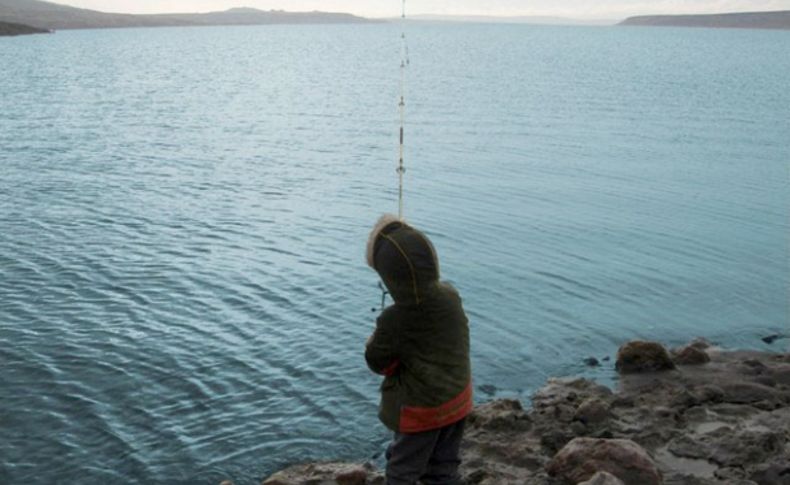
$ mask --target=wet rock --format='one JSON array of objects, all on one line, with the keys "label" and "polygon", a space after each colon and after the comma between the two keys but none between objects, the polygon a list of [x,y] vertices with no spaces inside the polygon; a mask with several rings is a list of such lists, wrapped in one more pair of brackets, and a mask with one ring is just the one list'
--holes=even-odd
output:
[{"label": "wet rock", "polygon": [[774,335],[767,336],[762,338],[761,340],[767,344],[773,344],[775,341],[786,337],[786,336],[779,334],[772,334]]},{"label": "wet rock", "polygon": [[549,379],[546,385],[535,393],[532,397],[533,406],[536,410],[545,409],[560,405],[569,406],[575,412],[575,407],[587,398],[594,397],[605,399],[612,396],[612,391],[608,388],[588,379]]},{"label": "wet rock", "polygon": [[472,428],[484,429],[491,431],[527,431],[531,426],[531,420],[519,401],[510,399],[501,399],[476,407],[467,419],[467,427]]},{"label": "wet rock", "polygon": [[588,366],[589,367],[596,367],[600,366],[600,362],[594,357],[589,357],[583,360],[584,364]]},{"label": "wet rock", "polygon": [[484,384],[479,386],[478,385],[478,390],[482,393],[490,397],[490,396],[494,396],[496,394],[497,390],[496,386],[489,384]]},{"label": "wet rock", "polygon": [[755,359],[747,359],[742,361],[739,370],[745,374],[754,375],[763,375],[769,368],[759,360]]},{"label": "wet rock", "polygon": [[580,421],[573,421],[570,425],[570,430],[574,436],[582,436],[586,435],[589,431],[587,425],[586,425]]},{"label": "wet rock", "polygon": [[760,485],[790,485],[790,458],[788,458],[783,461],[764,464],[757,466],[752,473],[750,479]]},{"label": "wet rock", "polygon": [[671,393],[671,397],[669,405],[674,408],[686,408],[694,406],[699,404],[699,400],[690,390],[686,389],[682,389],[678,391]]},{"label": "wet rock", "polygon": [[629,373],[652,372],[675,369],[675,366],[665,348],[660,343],[641,341],[631,341],[621,347],[618,351],[616,363],[616,369],[621,373]]},{"label": "wet rock", "polygon": [[384,484],[384,476],[370,465],[362,465],[336,462],[334,463],[319,463],[293,466],[274,475],[263,481],[262,485],[316,485],[320,484],[345,485],[361,485]]},{"label": "wet rock", "polygon": [[688,347],[692,347],[703,351],[708,349],[712,347],[712,344],[706,339],[701,337],[697,337],[688,344]]},{"label": "wet rock", "polygon": [[558,452],[547,466],[549,475],[567,483],[576,483],[588,480],[599,471],[605,471],[615,476],[629,485],[657,485],[662,483],[662,476],[656,465],[644,449],[632,441],[621,439],[608,440],[589,438],[575,438]]},{"label": "wet rock", "polygon": [[773,456],[780,454],[784,449],[786,439],[782,434],[769,431],[756,431],[748,430],[735,434],[719,429],[710,434],[718,434],[717,439],[713,440],[712,452],[708,459],[723,466],[740,466],[745,463],[760,463]]},{"label": "wet rock", "polygon": [[716,403],[723,402],[725,395],[724,391],[720,387],[712,385],[702,385],[704,386],[699,386],[692,389],[691,393],[697,403]]},{"label": "wet rock", "polygon": [[775,367],[771,373],[771,377],[776,384],[780,384],[790,386],[790,365],[780,365]]},{"label": "wet rock", "polygon": [[540,443],[544,449],[552,455],[561,449],[575,437],[574,433],[569,430],[549,430],[549,431],[542,433]]},{"label": "wet rock", "polygon": [[770,387],[760,384],[752,382],[734,382],[724,384],[721,388],[724,394],[723,398],[724,402],[739,404],[745,404],[756,403],[762,401],[780,400],[782,396],[778,391]]},{"label": "wet rock", "polygon": [[752,463],[761,463],[772,457],[780,455],[783,451],[786,439],[782,433],[765,430],[752,430],[748,429],[737,431],[727,426],[722,426],[710,432],[694,437],[687,435],[682,435],[672,440],[669,446],[669,451],[676,456],[695,459],[705,459],[724,467],[741,467],[745,464]]},{"label": "wet rock", "polygon": [[587,425],[596,425],[601,423],[608,419],[610,415],[610,409],[608,404],[604,401],[598,398],[592,397],[594,398],[589,398],[582,402],[575,412],[574,416],[574,420],[579,421]]},{"label": "wet rock", "polygon": [[598,472],[588,480],[580,483],[577,485],[626,485],[620,479],[613,475],[609,473],[605,472]]},{"label": "wet rock", "polygon": [[710,357],[704,350],[694,346],[690,345],[676,350],[673,353],[673,360],[676,365],[701,365],[710,362]]}]

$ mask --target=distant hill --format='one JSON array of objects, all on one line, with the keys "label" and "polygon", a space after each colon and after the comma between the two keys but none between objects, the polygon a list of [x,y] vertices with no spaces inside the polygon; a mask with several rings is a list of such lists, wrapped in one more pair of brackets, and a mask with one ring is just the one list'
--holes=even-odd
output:
[{"label": "distant hill", "polygon": [[731,13],[727,14],[697,15],[649,16],[640,16],[628,18],[619,24],[626,26],[662,26],[685,27],[730,28],[775,29],[790,29],[790,11],[773,11],[771,12]]},{"label": "distant hill", "polygon": [[250,25],[273,24],[328,24],[351,23],[369,23],[373,21],[346,13],[312,12],[289,12],[278,10],[264,11],[252,8],[233,8],[225,11],[193,14],[170,14],[139,16],[154,20],[170,20],[197,25]]},{"label": "distant hill", "polygon": [[24,24],[50,30],[98,28],[181,26],[236,25],[322,23],[364,23],[370,20],[348,14],[316,12],[298,13],[279,11],[265,11],[249,8],[236,8],[221,12],[181,14],[138,15],[109,13],[72,7],[38,0],[0,0],[0,21],[5,22]]},{"label": "distant hill", "polygon": [[14,23],[0,22],[0,36],[13,36],[31,34],[45,33],[49,33],[49,30],[40,29],[25,25]]}]

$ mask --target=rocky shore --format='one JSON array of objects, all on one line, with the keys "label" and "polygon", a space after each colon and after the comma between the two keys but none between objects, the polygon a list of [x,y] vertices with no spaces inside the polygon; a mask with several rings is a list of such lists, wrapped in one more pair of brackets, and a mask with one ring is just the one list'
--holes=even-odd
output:
[{"label": "rocky shore", "polygon": [[[497,400],[478,406],[469,418],[463,449],[462,473],[468,484],[495,485],[557,485],[574,484],[597,485],[713,485],[790,485],[790,354],[721,350],[698,338],[687,346],[669,351],[657,343],[636,341],[625,344],[618,352],[616,367],[621,375],[617,391],[584,379],[552,379],[533,396],[531,410],[514,400]],[[263,481],[263,485],[313,485],[320,484],[363,485],[384,484],[383,474],[370,464],[316,463],[290,467]]]},{"label": "rocky shore", "polygon": [[35,34],[46,33],[50,33],[49,30],[42,29],[21,24],[0,21],[0,36],[11,36]]}]

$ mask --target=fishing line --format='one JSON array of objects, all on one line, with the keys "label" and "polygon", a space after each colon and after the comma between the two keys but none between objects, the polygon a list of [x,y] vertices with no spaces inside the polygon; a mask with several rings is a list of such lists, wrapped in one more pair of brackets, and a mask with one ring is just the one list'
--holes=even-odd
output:
[{"label": "fishing line", "polygon": [[406,15],[406,0],[402,0],[401,27],[401,53],[400,76],[400,99],[399,103],[400,127],[399,161],[397,170],[399,181],[399,204],[398,215],[399,219],[403,220],[403,201],[404,175],[406,170],[404,164],[404,143],[405,121],[405,93],[406,69],[409,64],[409,56],[405,25]]}]

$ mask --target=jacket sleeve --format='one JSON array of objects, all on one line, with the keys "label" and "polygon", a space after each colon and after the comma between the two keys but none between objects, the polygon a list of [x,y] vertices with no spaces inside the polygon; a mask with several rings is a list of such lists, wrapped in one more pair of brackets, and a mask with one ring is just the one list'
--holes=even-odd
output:
[{"label": "jacket sleeve", "polygon": [[398,344],[398,334],[395,320],[388,318],[386,314],[383,314],[377,319],[376,328],[374,332],[367,341],[365,353],[365,357],[368,367],[374,372],[381,375],[390,376],[395,374],[400,364]]}]

